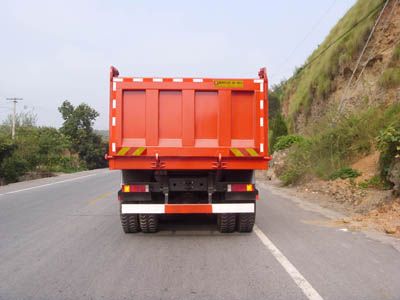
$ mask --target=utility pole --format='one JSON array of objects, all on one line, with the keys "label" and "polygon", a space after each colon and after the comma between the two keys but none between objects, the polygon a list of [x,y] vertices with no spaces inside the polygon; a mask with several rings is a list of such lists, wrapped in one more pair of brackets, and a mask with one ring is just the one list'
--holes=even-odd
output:
[{"label": "utility pole", "polygon": [[13,107],[12,124],[12,139],[15,139],[15,134],[16,118],[16,105],[18,101],[23,100],[23,98],[19,98],[13,97],[15,98],[7,98],[7,100],[12,101],[13,101]]}]

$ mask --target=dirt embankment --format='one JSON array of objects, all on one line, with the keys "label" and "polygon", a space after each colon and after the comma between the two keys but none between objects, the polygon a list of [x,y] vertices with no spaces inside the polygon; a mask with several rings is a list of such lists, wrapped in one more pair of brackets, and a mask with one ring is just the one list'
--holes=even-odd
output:
[{"label": "dirt embankment", "polygon": [[[360,176],[354,179],[339,179],[326,181],[321,179],[311,178],[295,186],[284,187],[288,193],[319,205],[326,208],[339,212],[348,217],[332,221],[329,225],[338,226],[344,226],[352,230],[376,230],[400,238],[400,199],[393,196],[392,190],[388,190],[372,188],[363,188],[359,185],[377,175],[378,171],[377,164],[378,166],[379,152],[375,152],[353,163],[352,168],[360,172]],[[284,163],[285,153],[284,151],[274,155],[270,170],[266,173],[258,173],[258,179],[268,181],[274,185],[281,186],[280,180],[276,177],[275,172]]]}]

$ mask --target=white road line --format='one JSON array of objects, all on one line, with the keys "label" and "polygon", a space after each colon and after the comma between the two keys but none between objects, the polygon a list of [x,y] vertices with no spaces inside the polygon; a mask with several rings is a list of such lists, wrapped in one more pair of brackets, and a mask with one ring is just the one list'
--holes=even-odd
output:
[{"label": "white road line", "polygon": [[311,285],[293,265],[282,253],[272,242],[261,230],[258,226],[254,225],[254,231],[263,244],[268,248],[272,254],[285,270],[291,277],[297,285],[302,291],[308,299],[313,300],[324,300],[315,289]]},{"label": "white road line", "polygon": [[0,194],[0,196],[17,193],[30,190],[48,186],[55,185],[61,183],[63,183],[78,180],[84,178],[93,176],[101,174],[105,174],[103,173],[94,173],[96,174],[91,174],[74,178],[70,179],[68,179],[51,183],[41,185],[27,188],[14,191],[12,191]]}]

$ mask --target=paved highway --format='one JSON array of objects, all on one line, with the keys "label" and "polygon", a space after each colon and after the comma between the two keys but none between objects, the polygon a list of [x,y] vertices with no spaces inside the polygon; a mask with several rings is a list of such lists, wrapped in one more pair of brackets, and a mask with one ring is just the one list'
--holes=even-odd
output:
[{"label": "paved highway", "polygon": [[219,234],[210,218],[167,220],[161,223],[161,232],[154,234],[123,234],[120,224],[116,191],[120,183],[119,173],[105,170],[98,170],[14,184],[0,188],[0,299],[180,299],[390,299],[400,299],[400,251],[396,241],[387,242],[371,238],[360,232],[348,232],[335,228],[317,225],[319,221],[326,220],[326,216],[320,212],[267,186],[261,187],[261,196],[257,208],[256,231],[250,234]]}]

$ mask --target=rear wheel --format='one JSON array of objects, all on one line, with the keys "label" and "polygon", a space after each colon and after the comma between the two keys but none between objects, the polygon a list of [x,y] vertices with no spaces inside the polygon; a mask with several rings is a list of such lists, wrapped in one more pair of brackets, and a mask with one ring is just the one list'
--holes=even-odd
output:
[{"label": "rear wheel", "polygon": [[140,227],[143,233],[154,233],[158,231],[158,216],[155,214],[140,214],[139,217]]},{"label": "rear wheel", "polygon": [[230,233],[235,231],[236,221],[236,215],[234,214],[218,214],[217,219],[218,230],[222,233]]},{"label": "rear wheel", "polygon": [[255,221],[255,213],[239,213],[237,219],[237,230],[240,232],[251,232],[253,229]]},{"label": "rear wheel", "polygon": [[136,233],[140,231],[138,216],[137,214],[120,214],[120,217],[123,230],[126,233]]}]

